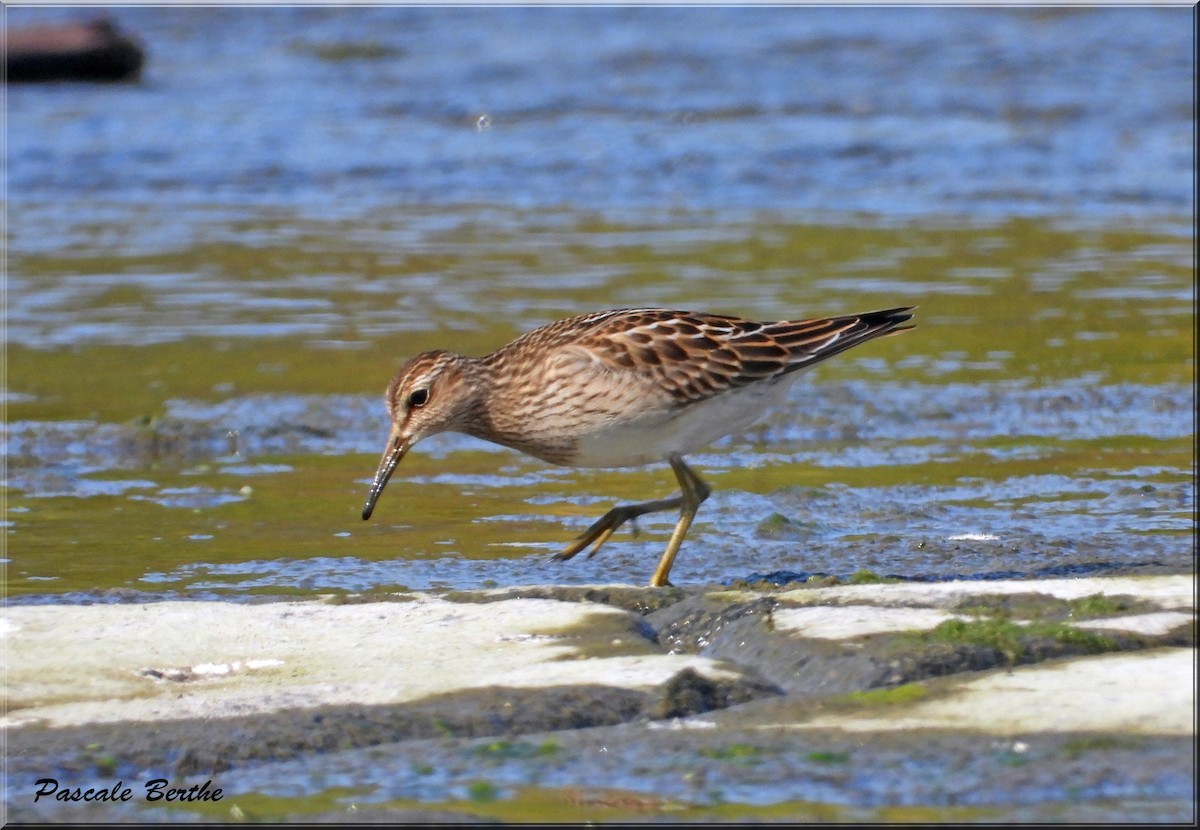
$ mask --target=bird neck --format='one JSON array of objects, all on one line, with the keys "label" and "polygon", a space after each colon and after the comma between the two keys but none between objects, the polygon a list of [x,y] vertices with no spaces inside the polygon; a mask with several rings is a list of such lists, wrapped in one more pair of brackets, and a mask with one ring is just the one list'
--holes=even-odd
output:
[{"label": "bird neck", "polygon": [[455,430],[476,437],[487,438],[491,420],[488,404],[494,382],[494,373],[483,359],[463,356],[459,356],[458,364],[460,392],[462,399],[455,422]]}]

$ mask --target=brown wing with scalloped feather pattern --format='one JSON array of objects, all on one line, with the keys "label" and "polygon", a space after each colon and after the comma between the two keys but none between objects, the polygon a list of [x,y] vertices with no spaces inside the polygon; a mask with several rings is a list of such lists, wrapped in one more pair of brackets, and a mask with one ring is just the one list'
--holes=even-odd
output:
[{"label": "brown wing with scalloped feather pattern", "polygon": [[505,363],[506,353],[563,348],[583,349],[608,370],[653,377],[658,387],[680,405],[701,400],[759,381],[770,381],[817,363],[871,339],[912,328],[903,324],[912,318],[911,306],[859,314],[796,321],[756,322],[731,316],[659,309],[627,309],[602,312],[558,321],[517,339],[490,357]]}]

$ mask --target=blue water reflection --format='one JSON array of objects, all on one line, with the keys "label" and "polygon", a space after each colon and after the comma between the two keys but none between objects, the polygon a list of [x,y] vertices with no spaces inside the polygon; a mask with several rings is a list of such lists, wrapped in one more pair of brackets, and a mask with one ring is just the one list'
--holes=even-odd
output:
[{"label": "blue water reflection", "polygon": [[[1130,215],[1190,213],[1192,191],[1192,17],[1189,8],[1006,9],[1002,8],[642,8],[121,8],[111,12],[119,24],[143,38],[150,56],[145,78],[135,86],[11,86],[8,91],[9,193],[18,245],[38,244],[22,221],[25,204],[54,202],[61,222],[82,223],[102,204],[168,204],[181,211],[275,204],[334,219],[399,205],[497,204],[534,208],[571,204],[606,210],[673,209],[865,212],[886,215]],[[80,10],[9,9],[8,26],[82,16]]]}]

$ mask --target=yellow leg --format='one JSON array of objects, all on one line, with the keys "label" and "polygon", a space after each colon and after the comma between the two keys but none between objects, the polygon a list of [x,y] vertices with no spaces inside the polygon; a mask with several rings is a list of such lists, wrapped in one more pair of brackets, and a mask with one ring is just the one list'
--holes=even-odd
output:
[{"label": "yellow leg", "polygon": [[654,588],[669,585],[668,577],[677,553],[701,503],[708,497],[711,491],[708,485],[677,456],[673,456],[668,459],[678,479],[681,489],[681,496],[679,500],[681,507],[680,518],[649,584]]},{"label": "yellow leg", "polygon": [[668,459],[680,485],[681,495],[670,498],[630,505],[617,506],[610,510],[561,552],[551,558],[557,561],[570,559],[590,544],[589,558],[595,555],[603,544],[626,522],[645,514],[679,508],[682,513],[650,583],[651,587],[668,585],[668,576],[679,548],[701,503],[708,497],[711,491],[709,487],[680,457],[673,456]]},{"label": "yellow leg", "polygon": [[626,522],[644,514],[677,508],[682,504],[683,500],[681,496],[672,498],[631,505],[617,506],[610,510],[561,552],[552,557],[555,561],[570,559],[587,546],[595,543],[588,555],[588,559],[594,556],[600,548],[613,534],[621,526]]}]

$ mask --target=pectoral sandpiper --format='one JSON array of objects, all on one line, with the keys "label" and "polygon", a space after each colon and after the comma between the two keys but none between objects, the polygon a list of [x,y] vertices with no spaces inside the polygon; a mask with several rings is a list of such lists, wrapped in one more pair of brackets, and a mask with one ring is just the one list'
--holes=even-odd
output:
[{"label": "pectoral sandpiper", "polygon": [[683,455],[751,425],[769,406],[781,402],[798,371],[877,337],[910,329],[910,306],[860,314],[795,321],[755,322],[731,316],[647,308],[605,311],[557,321],[525,334],[484,358],[473,358],[442,350],[422,353],[401,366],[385,393],[392,428],[362,513],[368,520],[380,495],[404,455],[421,439],[445,431],[456,431],[507,446],[554,464],[585,467],[624,467],[666,461],[674,471],[682,492],[676,497],[614,507],[554,558],[565,561],[592,544],[591,557],[623,523],[650,512],[680,509],[680,517],[649,585],[666,585],[674,559],[700,504],[711,490],[683,460]]}]

